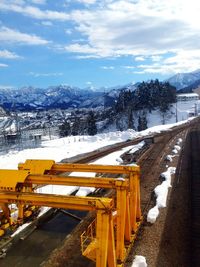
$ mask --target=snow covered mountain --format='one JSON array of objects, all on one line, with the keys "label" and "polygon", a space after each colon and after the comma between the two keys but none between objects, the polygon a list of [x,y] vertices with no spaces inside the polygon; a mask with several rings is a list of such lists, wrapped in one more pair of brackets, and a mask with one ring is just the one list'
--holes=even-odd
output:
[{"label": "snow covered mountain", "polygon": [[95,99],[103,95],[103,93],[90,90],[81,89],[64,85],[58,86],[53,86],[46,89],[30,87],[25,87],[18,89],[0,89],[0,105],[5,108],[10,110],[15,109],[22,110],[45,109],[59,108],[80,107],[80,106],[84,107],[88,105],[88,99],[91,105],[95,106]]},{"label": "snow covered mountain", "polygon": [[93,108],[101,106],[110,106],[115,100],[118,96],[121,90],[135,90],[135,85],[129,84],[124,86],[113,88],[109,90],[100,91],[94,90],[90,88],[82,89],[77,88],[66,85],[52,86],[45,89],[41,88],[28,87],[24,87],[19,89],[0,89],[0,105],[4,108],[10,110],[20,110],[22,111],[48,109],[59,108],[67,109],[65,108]]},{"label": "snow covered mountain", "polygon": [[187,87],[191,85],[197,81],[198,80],[200,80],[200,69],[197,70],[189,73],[179,73],[175,75],[168,79],[167,80],[171,85],[175,86],[177,90]]}]

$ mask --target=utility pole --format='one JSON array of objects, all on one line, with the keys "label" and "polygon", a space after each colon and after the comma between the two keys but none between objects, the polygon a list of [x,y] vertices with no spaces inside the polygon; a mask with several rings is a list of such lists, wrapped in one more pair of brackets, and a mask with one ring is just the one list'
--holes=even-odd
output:
[{"label": "utility pole", "polygon": [[176,124],[178,122],[178,118],[177,107],[177,100],[176,102]]}]

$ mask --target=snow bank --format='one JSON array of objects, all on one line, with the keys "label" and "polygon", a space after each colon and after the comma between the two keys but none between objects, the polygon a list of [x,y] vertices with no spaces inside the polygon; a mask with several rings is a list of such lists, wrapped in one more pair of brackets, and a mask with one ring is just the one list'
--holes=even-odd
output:
[{"label": "snow bank", "polygon": [[172,151],[174,154],[178,154],[178,153],[181,149],[180,145],[175,145]]},{"label": "snow bank", "polygon": [[181,125],[186,123],[192,120],[193,119],[195,118],[190,118],[187,120],[181,121],[177,123],[170,124],[160,125],[154,126],[138,133],[138,136],[143,136],[155,133],[159,133],[165,131],[166,131],[175,126]]},{"label": "snow bank", "polygon": [[175,147],[172,151],[172,153],[177,154],[178,154],[178,151]]},{"label": "snow bank", "polygon": [[178,145],[175,145],[174,148],[175,149],[178,151],[182,150],[180,149],[182,148]]},{"label": "snow bank", "polygon": [[171,184],[171,175],[174,174],[175,174],[176,168],[174,167],[169,167],[166,172],[161,173],[161,177],[165,179],[165,181],[167,181],[170,186]]},{"label": "snow bank", "polygon": [[136,145],[134,145],[134,147],[128,152],[130,153],[134,153],[140,149],[145,145],[145,142],[143,141],[141,142]]},{"label": "snow bank", "polygon": [[168,193],[168,189],[170,186],[168,182],[166,181],[165,180],[162,184],[157,186],[154,190],[156,197],[156,204],[158,208],[165,208],[166,206],[167,197]]},{"label": "snow bank", "polygon": [[176,168],[174,167],[169,167],[166,172],[163,172],[160,176],[166,180],[164,181],[154,189],[154,191],[156,195],[156,205],[151,209],[149,211],[147,215],[147,222],[154,223],[155,223],[156,220],[159,214],[159,208],[163,208],[166,207],[167,198],[168,192],[169,187],[171,187],[171,175],[174,174],[175,174]]},{"label": "snow bank", "polygon": [[182,138],[179,138],[177,141],[177,145],[179,145],[183,142]]},{"label": "snow bank", "polygon": [[131,267],[147,267],[147,265],[145,257],[137,255],[136,255]]},{"label": "snow bank", "polygon": [[167,155],[166,158],[166,160],[172,162],[173,161],[173,157],[175,157],[175,155]]},{"label": "snow bank", "polygon": [[149,210],[147,217],[147,222],[149,222],[153,224],[153,222],[154,224],[159,214],[159,210],[157,205],[153,207],[153,208]]}]

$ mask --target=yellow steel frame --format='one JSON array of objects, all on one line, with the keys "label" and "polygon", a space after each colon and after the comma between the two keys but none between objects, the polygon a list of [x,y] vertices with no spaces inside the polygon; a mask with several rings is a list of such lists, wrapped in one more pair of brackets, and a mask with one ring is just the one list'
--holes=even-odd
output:
[{"label": "yellow steel frame", "polygon": [[[17,203],[19,210],[19,218],[23,219],[23,205],[49,206],[57,208],[66,208],[82,210],[97,210],[96,223],[96,235],[85,251],[82,251],[84,255],[96,261],[96,267],[110,267],[123,266],[127,253],[134,239],[141,221],[140,196],[139,182],[140,170],[139,166],[108,166],[92,164],[91,165],[81,164],[56,163],[50,160],[28,160],[24,163],[18,164],[18,171],[13,172],[8,169],[8,172],[4,171],[2,180],[5,186],[0,187],[0,205],[6,205],[9,203]],[[116,196],[113,200],[109,198],[71,197],[67,197],[32,193],[33,185],[39,185],[46,184],[69,185],[102,188],[112,188],[116,190]],[[63,176],[62,173],[77,172],[84,172],[121,174],[121,178],[91,177]],[[6,186],[6,180],[13,180],[13,187],[15,184],[15,193],[13,190],[5,190]],[[0,179],[1,177],[1,169],[0,171]]]}]

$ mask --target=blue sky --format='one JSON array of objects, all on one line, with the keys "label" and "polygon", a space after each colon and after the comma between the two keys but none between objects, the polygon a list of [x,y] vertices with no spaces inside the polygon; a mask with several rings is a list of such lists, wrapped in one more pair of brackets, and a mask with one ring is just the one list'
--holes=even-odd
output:
[{"label": "blue sky", "polygon": [[200,11],[200,1],[194,0],[101,0],[0,0],[0,88],[19,87],[26,86],[47,87],[51,85],[67,84],[84,88],[90,86],[98,88],[103,86],[107,87],[145,80],[158,78],[162,80],[180,72],[189,72],[200,68],[200,21],[199,17]]}]

